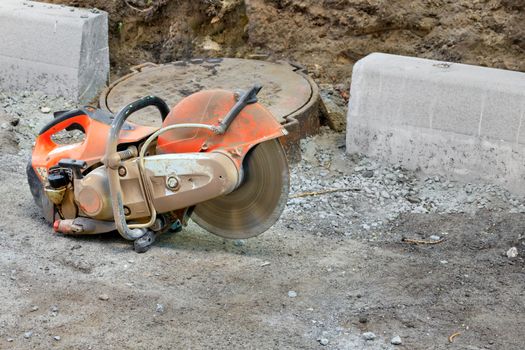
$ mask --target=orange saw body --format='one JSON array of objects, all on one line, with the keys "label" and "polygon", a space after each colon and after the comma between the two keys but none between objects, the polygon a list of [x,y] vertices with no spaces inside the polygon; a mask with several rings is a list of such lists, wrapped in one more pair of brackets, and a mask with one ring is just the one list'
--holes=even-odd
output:
[{"label": "orange saw body", "polygon": [[[161,98],[148,96],[127,105],[115,115],[90,107],[55,114],[55,119],[44,127],[37,137],[31,160],[27,167],[28,180],[32,193],[46,220],[53,224],[54,230],[63,234],[94,234],[117,230],[124,238],[134,241],[135,249],[140,252],[147,250],[158,234],[185,226],[190,218],[209,231],[227,238],[247,238],[260,234],[274,224],[284,208],[288,193],[289,173],[285,155],[278,138],[286,134],[286,130],[279,124],[268,110],[257,102],[256,96],[261,87],[255,86],[243,95],[222,90],[201,91],[185,98],[171,110]],[[143,126],[127,121],[129,116],[147,107],[157,107],[162,119],[162,127]],[[70,144],[61,144],[55,139],[64,130],[79,130],[83,135],[83,140]]]}]

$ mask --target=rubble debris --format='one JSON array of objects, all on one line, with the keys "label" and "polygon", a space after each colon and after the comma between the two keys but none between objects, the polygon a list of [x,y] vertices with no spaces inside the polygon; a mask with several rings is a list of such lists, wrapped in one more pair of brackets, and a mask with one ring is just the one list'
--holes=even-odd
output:
[{"label": "rubble debris", "polygon": [[363,339],[365,339],[367,341],[372,341],[376,339],[376,335],[372,332],[366,332],[362,334]]},{"label": "rubble debris", "polygon": [[156,304],[156,312],[162,314],[165,312],[165,309],[163,304]]},{"label": "rubble debris", "polygon": [[329,340],[326,338],[320,338],[319,341],[320,344],[324,346],[328,345],[329,344]]},{"label": "rubble debris", "polygon": [[[363,238],[372,241],[401,239],[401,236],[393,237],[386,234],[390,225],[403,215],[412,214],[474,214],[480,210],[488,209],[493,211],[512,212],[525,212],[525,205],[523,198],[495,185],[456,182],[444,176],[426,175],[395,165],[391,165],[357,154],[346,154],[344,149],[338,147],[344,140],[344,136],[323,127],[320,135],[302,140],[301,145],[303,160],[291,168],[291,184],[290,197],[282,221],[288,227],[299,225],[312,234],[319,232],[321,236],[350,234],[355,239]],[[422,240],[427,236],[423,232],[407,232],[405,237]],[[430,233],[441,238],[432,244],[442,243],[446,236],[440,232]],[[330,191],[336,189],[350,189],[346,191]]]},{"label": "rubble debris", "polygon": [[391,344],[394,345],[400,345],[402,344],[402,340],[401,340],[400,336],[394,336],[391,340]]},{"label": "rubble debris", "polygon": [[512,247],[506,252],[506,256],[509,258],[516,258],[518,255],[518,251],[516,247]]},{"label": "rubble debris", "polygon": [[347,104],[344,100],[339,92],[335,89],[333,85],[329,84],[320,84],[319,86],[322,103],[321,106],[322,110],[322,114],[326,119],[328,126],[333,130],[340,132],[344,131],[346,127],[346,118]]}]

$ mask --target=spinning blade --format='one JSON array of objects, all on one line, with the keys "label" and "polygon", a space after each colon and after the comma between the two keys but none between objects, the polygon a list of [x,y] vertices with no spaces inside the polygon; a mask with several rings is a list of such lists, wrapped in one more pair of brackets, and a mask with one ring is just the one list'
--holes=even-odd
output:
[{"label": "spinning blade", "polygon": [[225,238],[242,239],[253,237],[262,233],[268,229],[278,220],[287,202],[289,190],[289,172],[287,160],[283,149],[277,138],[262,143],[254,147],[246,156],[243,166],[243,181],[240,186],[231,193],[196,205],[192,217],[197,224],[208,231]]}]

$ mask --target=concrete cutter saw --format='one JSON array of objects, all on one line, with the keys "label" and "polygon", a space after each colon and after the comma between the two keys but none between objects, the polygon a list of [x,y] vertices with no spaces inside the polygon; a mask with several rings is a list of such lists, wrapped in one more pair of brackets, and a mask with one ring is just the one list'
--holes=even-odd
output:
[{"label": "concrete cutter saw", "polygon": [[[257,102],[257,94],[262,87],[256,85],[244,93],[235,93],[223,90],[206,90],[187,96],[171,110],[163,100],[154,96],[147,96],[125,106],[116,115],[91,107],[56,113],[55,119],[43,127],[37,138],[27,172],[31,192],[45,219],[52,224],[55,231],[64,234],[97,234],[117,230],[125,239],[132,240],[136,251],[143,252],[149,248],[158,234],[185,226],[190,218],[206,230],[225,238],[242,239],[256,236],[271,227],[281,215],[287,201],[289,186],[289,172],[285,153],[278,138],[287,133],[267,109]],[[127,119],[134,113],[151,106],[157,109],[162,119],[162,126],[158,128],[136,124]],[[81,142],[65,145],[56,143],[55,135],[62,130],[81,130],[85,137]]]}]

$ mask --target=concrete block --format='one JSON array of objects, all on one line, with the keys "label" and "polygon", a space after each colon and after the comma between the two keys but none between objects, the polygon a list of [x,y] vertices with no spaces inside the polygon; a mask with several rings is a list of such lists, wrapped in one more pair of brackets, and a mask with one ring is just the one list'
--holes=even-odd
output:
[{"label": "concrete block", "polygon": [[0,0],[0,9],[0,89],[17,90],[41,91],[51,95],[60,95],[84,103],[91,101],[105,85],[109,75],[108,16],[105,12],[28,1],[12,0]]},{"label": "concrete block", "polygon": [[525,73],[385,54],[374,53],[357,62],[354,66],[347,119],[347,151],[361,153],[412,169],[420,169],[425,173],[448,175],[466,181],[484,180],[500,185],[517,194],[525,194]]}]

